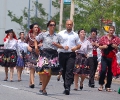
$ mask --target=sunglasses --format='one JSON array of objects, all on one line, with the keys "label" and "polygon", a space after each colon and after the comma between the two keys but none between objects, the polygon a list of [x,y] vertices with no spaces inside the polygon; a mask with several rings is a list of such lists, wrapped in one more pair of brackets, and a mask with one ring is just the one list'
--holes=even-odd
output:
[{"label": "sunglasses", "polygon": [[54,24],[49,24],[49,26],[57,26]]}]

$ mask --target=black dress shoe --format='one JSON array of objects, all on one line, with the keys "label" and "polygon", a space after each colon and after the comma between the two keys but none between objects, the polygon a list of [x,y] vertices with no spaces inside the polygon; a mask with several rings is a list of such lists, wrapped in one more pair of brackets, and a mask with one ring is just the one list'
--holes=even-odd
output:
[{"label": "black dress shoe", "polygon": [[7,81],[7,79],[5,79],[2,81]]},{"label": "black dress shoe", "polygon": [[83,88],[83,83],[81,87],[80,85],[80,90],[84,89]]},{"label": "black dress shoe", "polygon": [[94,88],[96,86],[93,84],[91,84],[91,88]]},{"label": "black dress shoe", "polygon": [[42,82],[40,82],[39,85],[42,85]]},{"label": "black dress shoe", "polygon": [[65,89],[65,95],[69,95],[70,94],[70,90],[69,89]]},{"label": "black dress shoe", "polygon": [[33,88],[36,86],[33,84],[28,87]]},{"label": "black dress shoe", "polygon": [[93,84],[88,84],[89,87],[94,88],[96,86]]}]

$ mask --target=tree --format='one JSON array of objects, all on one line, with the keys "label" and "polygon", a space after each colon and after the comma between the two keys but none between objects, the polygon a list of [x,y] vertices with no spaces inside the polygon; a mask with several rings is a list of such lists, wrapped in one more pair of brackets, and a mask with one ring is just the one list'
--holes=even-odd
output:
[{"label": "tree", "polygon": [[[91,27],[95,27],[99,29],[97,30],[100,30],[100,33],[103,34],[103,29],[102,31],[103,26],[107,24],[112,24],[110,23],[104,23],[103,20],[107,21],[111,20],[112,21],[116,21],[114,22],[118,21],[114,19],[118,19],[118,15],[113,13],[115,11],[116,11],[114,7],[116,6],[116,9],[119,9],[120,5],[119,7],[118,2],[119,0],[75,0],[75,2],[79,10],[78,13],[77,11],[74,17],[75,29],[78,30],[79,28],[83,28],[88,32],[90,31]],[[115,2],[117,1],[117,3]],[[117,11],[116,13],[118,13]]]},{"label": "tree", "polygon": [[[59,3],[59,0],[52,1],[52,5],[53,5],[53,7],[55,7],[56,9],[58,9],[58,12],[51,18],[56,21],[57,24],[57,26],[59,25],[59,20],[60,20],[60,12],[59,12],[60,11],[60,3]],[[65,22],[66,22],[66,20],[70,18],[70,5],[64,5],[64,8],[63,8],[63,24],[62,25],[63,25],[62,27],[65,28]],[[58,28],[58,27],[57,27]],[[58,29],[57,30],[58,30]]]},{"label": "tree", "polygon": [[[38,10],[37,8],[38,12],[38,15],[40,16],[36,17],[34,15],[30,17],[30,23],[34,23],[37,22],[41,29],[47,29],[46,24],[47,22],[47,18],[48,14],[46,13],[44,8],[43,8],[41,3],[39,3],[33,2],[36,8],[37,5]],[[28,9],[25,7],[22,12],[23,12],[23,15],[19,16],[19,17],[14,14],[13,13],[12,11],[8,10],[8,15],[11,19],[11,21],[13,21],[20,25],[20,30],[24,31],[28,31],[29,29],[27,27],[28,13],[27,14]],[[34,10],[33,9],[29,11],[31,12],[32,14]]]}]

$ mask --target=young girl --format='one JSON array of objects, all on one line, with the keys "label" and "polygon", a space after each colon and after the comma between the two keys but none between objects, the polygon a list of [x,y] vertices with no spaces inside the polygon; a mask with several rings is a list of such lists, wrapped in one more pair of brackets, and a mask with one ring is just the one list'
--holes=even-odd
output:
[{"label": "young girl", "polygon": [[18,81],[21,81],[21,76],[23,68],[24,66],[25,68],[25,55],[27,52],[27,48],[31,53],[32,49],[26,42],[25,44],[24,32],[20,32],[20,38],[17,43],[17,51],[18,55],[17,62],[17,71],[18,77]]}]

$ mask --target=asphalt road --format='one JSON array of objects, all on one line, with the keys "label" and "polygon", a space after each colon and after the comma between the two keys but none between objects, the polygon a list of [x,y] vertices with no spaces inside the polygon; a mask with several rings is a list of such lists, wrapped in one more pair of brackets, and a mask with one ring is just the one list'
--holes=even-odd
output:
[{"label": "asphalt road", "polygon": [[35,80],[35,88],[33,89],[29,88],[28,84],[29,82],[29,74],[24,73],[22,76],[22,81],[20,82],[17,81],[17,75],[15,71],[14,78],[14,82],[10,82],[9,79],[7,82],[3,81],[4,77],[4,73],[3,70],[0,69],[0,100],[120,100],[120,94],[117,93],[117,91],[120,86],[120,84],[118,83],[113,83],[112,86],[113,92],[106,92],[105,90],[101,92],[96,89],[99,87],[97,80],[96,82],[96,86],[97,87],[93,88],[88,87],[88,80],[86,79],[84,83],[84,87],[82,91],[80,90],[76,91],[72,90],[74,89],[74,85],[71,86],[71,90],[70,95],[66,95],[62,94],[64,89],[63,88],[63,83],[62,79],[59,81],[56,80],[57,76],[52,76],[52,77],[47,87],[48,96],[44,96],[39,93],[39,88],[40,88],[38,75],[36,73]]}]

